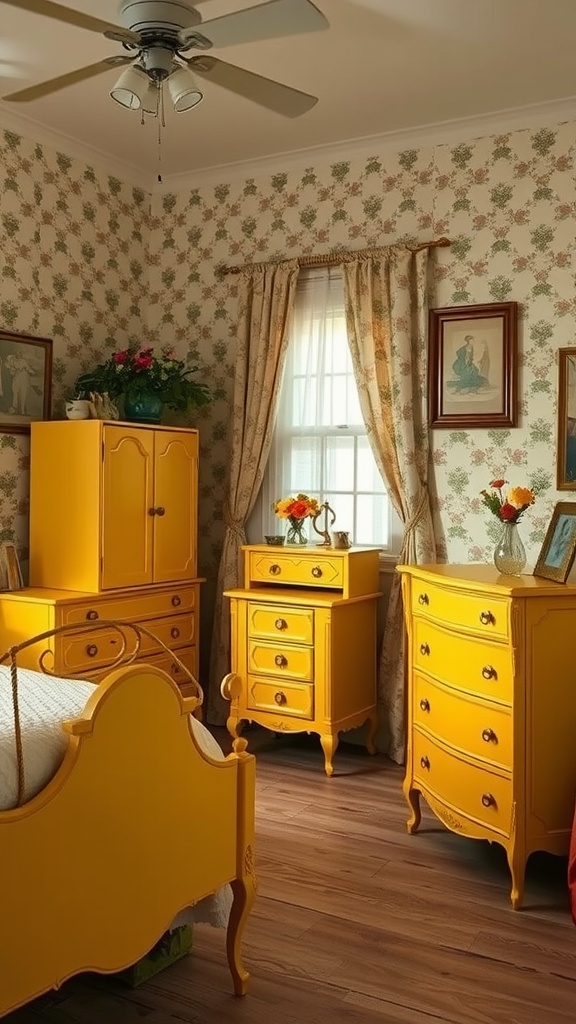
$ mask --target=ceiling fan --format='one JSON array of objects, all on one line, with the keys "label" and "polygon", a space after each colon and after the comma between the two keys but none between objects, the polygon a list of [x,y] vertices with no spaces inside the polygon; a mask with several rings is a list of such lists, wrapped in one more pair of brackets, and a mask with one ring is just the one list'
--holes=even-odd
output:
[{"label": "ceiling fan", "polygon": [[[166,86],[175,111],[189,110],[203,98],[193,76],[198,76],[286,117],[297,117],[311,109],[318,102],[316,97],[212,56],[210,49],[322,30],[328,27],[327,18],[308,0],[273,0],[204,22],[199,13],[183,0],[125,0],[120,4],[119,17],[123,27],[106,22],[49,0],[0,0],[5,4],[100,34],[122,45],[129,55],[116,55],[42,83],[6,95],[2,99],[13,102],[29,102],[118,67],[126,66],[109,95],[126,108],[158,115]],[[198,56],[185,56],[191,50],[202,51]]]}]

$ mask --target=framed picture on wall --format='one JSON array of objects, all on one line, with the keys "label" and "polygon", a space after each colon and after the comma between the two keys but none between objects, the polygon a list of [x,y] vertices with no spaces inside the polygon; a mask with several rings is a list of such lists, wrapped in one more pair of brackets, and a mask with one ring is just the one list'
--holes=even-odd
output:
[{"label": "framed picture on wall", "polygon": [[576,502],[558,502],[555,507],[534,571],[534,575],[562,583],[566,582],[576,554]]},{"label": "framed picture on wall", "polygon": [[509,427],[517,424],[517,332],[518,304],[513,302],[432,309],[429,315],[429,390],[428,394],[429,426],[435,428]]},{"label": "framed picture on wall", "polygon": [[576,348],[563,348],[558,350],[559,368],[558,376],[557,431],[557,490],[576,490]]},{"label": "framed picture on wall", "polygon": [[52,358],[52,340],[0,330],[0,432],[28,432],[32,421],[49,419],[51,408]]}]

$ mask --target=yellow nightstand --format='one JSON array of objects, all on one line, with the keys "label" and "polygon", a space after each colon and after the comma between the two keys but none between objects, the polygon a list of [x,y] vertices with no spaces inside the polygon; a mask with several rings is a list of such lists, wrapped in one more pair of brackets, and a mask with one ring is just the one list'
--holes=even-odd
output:
[{"label": "yellow nightstand", "polygon": [[244,721],[255,722],[275,732],[317,732],[324,752],[326,775],[333,775],[332,759],[338,744],[338,733],[369,722],[366,748],[374,754],[373,738],[376,728],[376,613],[379,590],[378,549],[344,549],[244,546],[245,588],[227,591],[231,606],[232,669],[240,678],[239,692],[233,694],[227,726],[232,736],[238,736]]}]

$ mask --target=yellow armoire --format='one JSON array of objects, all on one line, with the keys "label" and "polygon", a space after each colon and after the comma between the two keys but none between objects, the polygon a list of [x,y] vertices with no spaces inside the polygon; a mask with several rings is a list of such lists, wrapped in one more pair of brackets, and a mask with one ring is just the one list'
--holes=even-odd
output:
[{"label": "yellow armoire", "polygon": [[526,861],[537,849],[563,855],[568,852],[576,793],[576,678],[573,637],[576,620],[576,588],[528,575],[501,576],[493,565],[456,565],[400,566],[408,640],[408,744],[404,791],[411,811],[407,828],[412,833],[420,826],[420,794],[443,823],[456,833],[501,844],[506,852],[512,879],[511,899],[514,909],[522,903]]},{"label": "yellow armoire", "polygon": [[[197,576],[197,507],[198,435],[196,430],[96,420],[33,423],[31,429],[30,519],[30,587],[0,597],[0,633],[5,647],[66,623],[115,619],[140,622],[156,634],[196,676],[198,661],[199,580]],[[55,637],[51,640],[55,671],[64,675],[101,668],[113,658],[118,636],[103,628],[84,639]],[[176,661],[146,637],[140,655],[166,669],[178,681],[182,674]],[[22,656],[22,664],[36,667],[39,650],[31,648]]]}]

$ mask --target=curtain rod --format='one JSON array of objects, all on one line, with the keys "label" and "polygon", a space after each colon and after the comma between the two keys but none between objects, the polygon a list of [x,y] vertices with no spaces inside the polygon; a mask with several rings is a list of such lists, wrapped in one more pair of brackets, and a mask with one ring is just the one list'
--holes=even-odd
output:
[{"label": "curtain rod", "polygon": [[[340,265],[345,262],[350,262],[356,259],[378,254],[384,252],[386,247],[378,247],[361,250],[330,253],[323,256],[306,256],[298,257],[296,261],[300,267],[331,267]],[[448,247],[452,244],[449,238],[442,237],[436,240],[412,246],[405,246],[415,253],[426,249]],[[244,265],[230,266],[222,265],[217,269],[217,273],[223,276],[231,274],[238,274],[262,264],[246,264]],[[268,265],[273,265],[284,261],[273,261]]]}]

